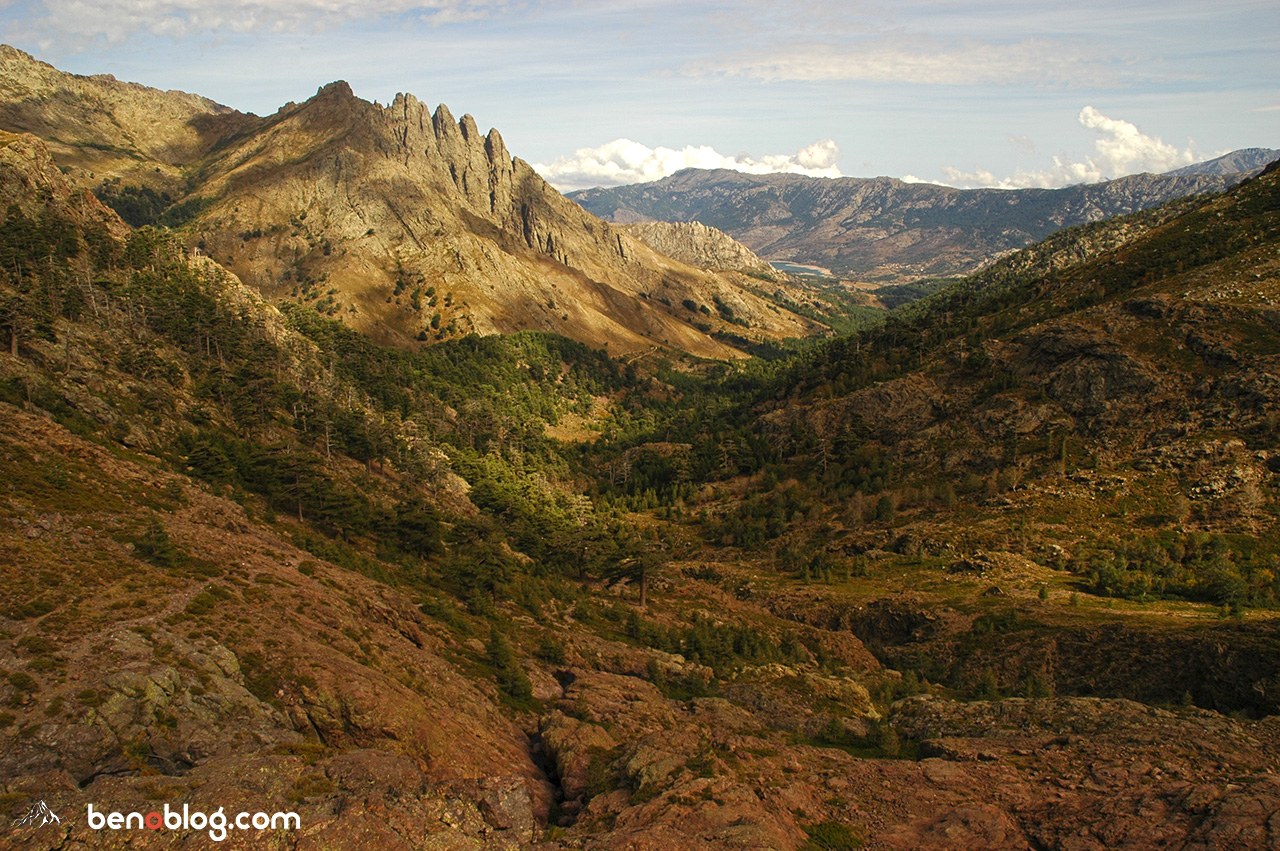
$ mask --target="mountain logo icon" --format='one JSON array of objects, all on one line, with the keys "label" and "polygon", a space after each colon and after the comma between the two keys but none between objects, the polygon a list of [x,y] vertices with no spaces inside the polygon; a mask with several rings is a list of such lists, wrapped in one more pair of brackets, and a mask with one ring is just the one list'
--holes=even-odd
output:
[{"label": "mountain logo icon", "polygon": [[51,824],[62,824],[62,819],[48,807],[49,806],[42,800],[32,805],[25,815],[14,822],[14,827],[30,826],[41,827]]}]

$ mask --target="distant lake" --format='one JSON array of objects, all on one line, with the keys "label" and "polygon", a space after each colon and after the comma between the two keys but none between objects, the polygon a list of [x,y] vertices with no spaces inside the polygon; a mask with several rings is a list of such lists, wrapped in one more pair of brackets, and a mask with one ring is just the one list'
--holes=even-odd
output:
[{"label": "distant lake", "polygon": [[835,277],[831,270],[819,266],[794,263],[787,261],[769,261],[771,266],[780,271],[788,274],[830,277]]}]

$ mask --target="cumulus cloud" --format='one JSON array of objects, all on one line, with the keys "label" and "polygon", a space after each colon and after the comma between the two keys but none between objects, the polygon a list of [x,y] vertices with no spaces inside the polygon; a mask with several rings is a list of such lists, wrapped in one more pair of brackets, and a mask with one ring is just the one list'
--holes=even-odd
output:
[{"label": "cumulus cloud", "polygon": [[835,164],[840,156],[840,149],[832,139],[823,139],[805,147],[793,155],[767,155],[757,159],[746,155],[726,156],[707,146],[687,146],[680,150],[663,147],[652,148],[628,139],[618,139],[595,148],[579,148],[570,156],[560,157],[548,164],[534,164],[534,168],[552,185],[563,191],[599,186],[611,186],[654,181],[685,168],[728,169],[752,174],[791,173],[819,177],[840,177],[841,173]]},{"label": "cumulus cloud", "polygon": [[1161,173],[1194,163],[1201,158],[1190,148],[1182,149],[1141,132],[1137,126],[1127,121],[1110,118],[1091,106],[1085,106],[1078,115],[1079,124],[1097,133],[1093,154],[1077,162],[1065,157],[1053,157],[1053,167],[1044,170],[1019,171],[1010,177],[1000,178],[990,171],[982,169],[966,172],[950,166],[942,169],[944,180],[949,184],[964,188],[978,187],[1015,188],[1053,188],[1082,183],[1093,183],[1141,172]]},{"label": "cumulus cloud", "polygon": [[1089,49],[1043,39],[1028,39],[1012,43],[986,43],[970,40],[952,43],[930,37],[897,35],[841,45],[809,43],[686,63],[681,70],[689,76],[735,76],[771,81],[860,81],[949,85],[1020,84],[1032,83],[1068,87],[1112,85],[1119,81],[1115,67],[1095,57]]},{"label": "cumulus cloud", "polygon": [[18,25],[33,34],[55,37],[59,46],[80,46],[97,41],[119,43],[138,33],[175,37],[204,33],[229,33],[308,31],[329,28],[353,21],[409,14],[436,25],[487,17],[508,5],[507,0],[92,0],[44,0],[32,5],[29,16]]}]

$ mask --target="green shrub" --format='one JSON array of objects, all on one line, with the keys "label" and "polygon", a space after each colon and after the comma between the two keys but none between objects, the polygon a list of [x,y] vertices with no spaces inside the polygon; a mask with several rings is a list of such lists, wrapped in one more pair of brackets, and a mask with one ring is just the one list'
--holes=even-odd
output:
[{"label": "green shrub", "polygon": [[36,680],[28,674],[24,672],[15,672],[8,675],[8,680],[10,684],[17,692],[24,693],[33,693],[39,690],[39,686]]},{"label": "green shrub", "polygon": [[551,665],[563,665],[566,660],[566,651],[563,643],[549,634],[543,636],[535,652],[536,657]]},{"label": "green shrub", "polygon": [[524,701],[532,698],[532,684],[521,667],[509,639],[499,631],[496,625],[492,628],[488,649],[489,660],[495,669],[498,687],[503,694],[517,701]]},{"label": "green shrub", "polygon": [[171,541],[166,530],[158,519],[152,519],[143,534],[133,540],[135,553],[145,560],[158,567],[166,569],[181,566],[187,559],[186,554]]},{"label": "green shrub", "polygon": [[837,822],[829,821],[803,827],[809,839],[801,851],[849,851],[862,847],[864,840],[860,835],[850,828]]}]

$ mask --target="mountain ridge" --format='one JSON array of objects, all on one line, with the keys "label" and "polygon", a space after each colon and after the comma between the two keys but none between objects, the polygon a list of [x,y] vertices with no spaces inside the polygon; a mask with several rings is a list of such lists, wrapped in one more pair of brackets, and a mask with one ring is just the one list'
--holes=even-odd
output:
[{"label": "mountain ridge", "polygon": [[765,258],[824,266],[840,275],[892,282],[930,276],[968,274],[1006,253],[1034,242],[1064,227],[1145,209],[1173,198],[1223,190],[1246,175],[1134,175],[1099,184],[1083,184],[1063,189],[967,190],[888,178],[813,178],[800,175],[748,175],[733,171],[686,169],[656,182],[609,189],[580,190],[567,196],[604,219],[628,223],[644,220],[698,221],[725,231]]},{"label": "mountain ridge", "polygon": [[1253,147],[1236,150],[1211,159],[1172,170],[1164,173],[1168,175],[1217,174],[1254,174],[1280,157],[1280,150]]},{"label": "mountain ridge", "polygon": [[182,165],[213,146],[238,125],[253,118],[201,96],[175,90],[166,91],[135,83],[123,82],[108,74],[85,76],[69,74],[8,45],[0,44],[0,127],[43,138],[76,184],[90,188],[104,176],[123,176],[148,186],[177,185],[183,180]]}]

